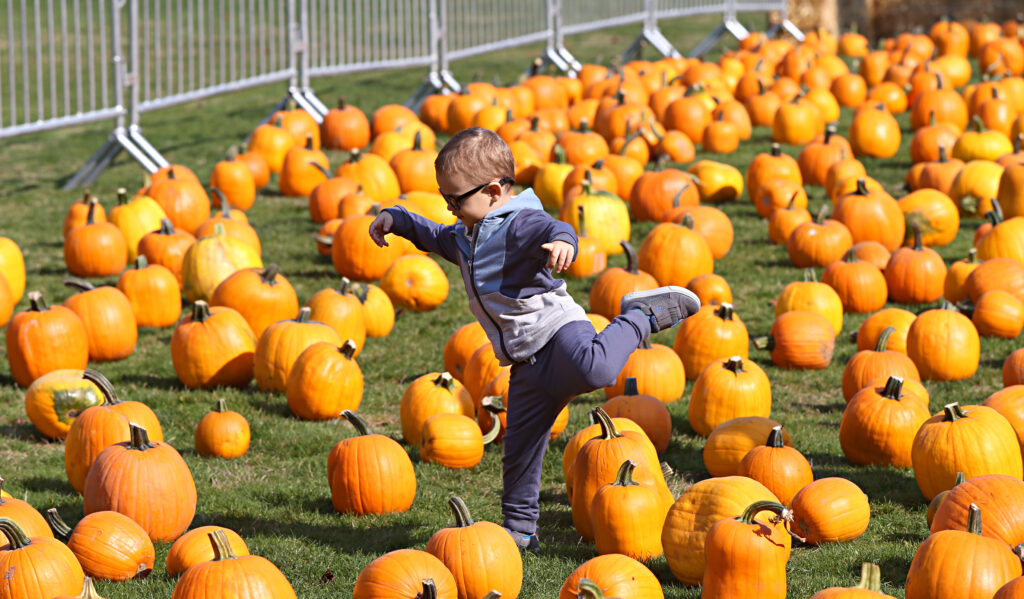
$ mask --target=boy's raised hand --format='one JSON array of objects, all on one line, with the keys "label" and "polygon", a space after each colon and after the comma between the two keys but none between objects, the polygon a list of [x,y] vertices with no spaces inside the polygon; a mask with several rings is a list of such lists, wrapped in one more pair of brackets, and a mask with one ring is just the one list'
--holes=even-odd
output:
[{"label": "boy's raised hand", "polygon": [[385,239],[385,235],[390,232],[393,225],[393,217],[387,212],[381,212],[370,225],[369,230],[369,234],[371,238],[377,245],[381,247],[389,245]]},{"label": "boy's raised hand", "polygon": [[555,272],[563,272],[568,269],[572,262],[574,257],[574,249],[572,245],[564,241],[556,240],[542,245],[541,248],[549,252],[549,256],[546,267],[555,269]]}]

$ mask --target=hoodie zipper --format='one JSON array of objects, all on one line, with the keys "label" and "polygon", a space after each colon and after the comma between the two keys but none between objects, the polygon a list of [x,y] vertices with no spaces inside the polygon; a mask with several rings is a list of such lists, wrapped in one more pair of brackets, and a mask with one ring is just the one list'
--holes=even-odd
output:
[{"label": "hoodie zipper", "polygon": [[482,300],[475,282],[475,252],[478,235],[478,231],[474,225],[474,230],[471,237],[472,241],[469,269],[471,280],[471,286],[482,311],[488,318],[498,333],[500,348],[504,355],[509,361],[513,361],[506,347],[501,327],[487,309]]}]

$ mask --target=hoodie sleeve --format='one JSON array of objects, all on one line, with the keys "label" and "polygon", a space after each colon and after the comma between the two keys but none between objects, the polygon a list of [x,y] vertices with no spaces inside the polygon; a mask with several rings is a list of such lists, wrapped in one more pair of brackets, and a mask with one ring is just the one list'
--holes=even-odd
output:
[{"label": "hoodie sleeve", "polygon": [[516,217],[509,229],[509,238],[511,245],[531,254],[539,252],[546,255],[546,250],[541,249],[541,245],[554,241],[562,241],[573,246],[573,261],[578,253],[578,243],[575,231],[570,224],[553,218],[546,212],[542,210],[523,210]]},{"label": "hoodie sleeve", "polygon": [[454,234],[454,227],[444,225],[430,220],[420,215],[408,212],[404,207],[396,206],[385,209],[392,217],[394,221],[391,232],[412,241],[418,249],[437,254],[453,264],[458,264],[458,250]]}]

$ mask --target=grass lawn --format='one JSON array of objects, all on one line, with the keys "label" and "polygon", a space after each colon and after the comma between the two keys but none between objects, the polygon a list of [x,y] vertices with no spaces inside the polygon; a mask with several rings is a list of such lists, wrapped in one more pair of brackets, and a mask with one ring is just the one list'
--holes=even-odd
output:
[{"label": "grass lawn", "polygon": [[[150,404],[162,421],[167,441],[182,453],[195,478],[200,497],[193,526],[217,524],[233,528],[246,539],[252,552],[269,558],[283,570],[301,598],[349,597],[359,571],[375,557],[397,548],[422,548],[434,532],[452,522],[445,502],[452,493],[463,496],[476,519],[500,521],[501,447],[490,447],[479,467],[459,472],[419,463],[412,447],[419,489],[414,507],[404,514],[361,518],[339,515],[332,509],[326,477],[326,455],[335,442],[354,433],[346,421],[306,422],[290,416],[283,394],[261,393],[254,384],[243,390],[189,391],[177,380],[169,357],[170,328],[141,330],[137,350],[125,361],[98,365],[126,397]],[[857,349],[849,337],[865,316],[848,315],[831,366],[823,371],[784,371],[773,366],[766,352],[750,351],[772,380],[775,418],[787,427],[797,448],[812,461],[816,477],[843,476],[857,483],[871,499],[872,521],[864,537],[848,543],[796,548],[788,565],[789,596],[804,598],[829,585],[854,585],[863,560],[881,565],[884,592],[900,597],[913,551],[926,536],[925,503],[909,470],[851,467],[838,444],[838,425],[844,404],[839,384],[844,363]],[[52,305],[66,298],[60,225],[68,205],[82,192],[60,192],[61,184],[90,156],[109,132],[105,124],[7,140],[0,149],[0,234],[17,240],[26,257],[29,289],[40,289]],[[401,438],[397,404],[406,385],[421,374],[442,369],[441,346],[452,331],[472,319],[456,268],[442,263],[452,285],[449,297],[439,309],[423,314],[402,314],[390,338],[370,340],[359,359],[367,383],[361,411],[376,431]],[[227,148],[245,137],[285,90],[272,85],[144,115],[144,134],[170,161],[190,166],[204,181]],[[72,526],[82,517],[82,501],[65,480],[62,445],[42,439],[24,415],[23,391],[14,384],[4,360],[0,360],[0,475],[6,479],[5,489],[42,510],[54,505]],[[586,412],[605,400],[596,392],[573,401],[569,429],[553,443],[545,462],[541,501],[541,555],[526,555],[523,597],[553,597],[573,568],[596,554],[592,545],[581,543],[573,527],[561,472],[561,451],[571,434],[586,424]],[[767,333],[774,315],[770,302],[787,283],[804,276],[789,264],[784,247],[769,245],[766,225],[746,198],[723,208],[732,219],[737,237],[731,252],[714,267],[732,285],[737,312],[753,336]],[[262,239],[264,263],[278,263],[304,303],[318,290],[338,283],[332,264],[315,251],[306,199],[278,196],[273,181],[249,214]],[[329,106],[339,95],[368,112],[385,103],[403,103],[425,74],[421,69],[370,73],[314,81],[314,87]],[[233,461],[202,459],[194,452],[192,436],[197,421],[221,397],[251,422],[253,441],[248,455]],[[983,339],[981,368],[972,380],[956,383],[928,383],[933,413],[952,400],[975,405],[1001,386],[1000,363],[1019,344],[1014,340]],[[662,457],[676,470],[676,490],[708,476],[701,459],[702,441],[687,424],[687,394],[669,407],[675,428],[670,449]],[[541,49],[534,46],[479,57],[453,64],[457,78],[512,81]],[[162,568],[168,545],[157,545],[157,569],[148,579],[121,584],[100,583],[99,592],[109,599],[169,598],[175,583]],[[631,42],[637,26],[569,38],[568,45],[581,60],[608,59]],[[135,189],[142,184],[142,170],[123,156],[91,189],[109,209],[119,186]],[[904,131],[903,150],[894,160],[865,160],[869,174],[894,189],[909,166],[909,124],[906,115],[899,118]],[[685,52],[716,24],[711,18],[664,23],[665,34]],[[745,169],[753,156],[769,148],[770,132],[762,128],[732,156],[707,156]],[[661,558],[650,564],[671,598],[699,597],[699,589],[681,586]],[[955,243],[938,249],[948,263],[965,255],[978,221],[965,221]],[[568,281],[571,293],[585,308],[592,279]],[[639,222],[631,231],[637,245],[653,224]],[[812,188],[812,214],[825,198],[821,189]],[[674,331],[656,334],[654,340],[671,346]],[[845,109],[839,131],[845,134],[851,115]],[[332,165],[344,157],[334,153]]]}]

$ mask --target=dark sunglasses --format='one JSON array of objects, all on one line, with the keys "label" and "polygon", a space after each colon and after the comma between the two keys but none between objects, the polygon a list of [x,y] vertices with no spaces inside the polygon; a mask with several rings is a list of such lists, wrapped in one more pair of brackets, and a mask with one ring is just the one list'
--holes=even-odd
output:
[{"label": "dark sunglasses", "polygon": [[[457,196],[450,196],[446,194],[438,188],[438,191],[445,200],[449,206],[456,210],[460,208],[462,202],[493,183],[487,182],[471,189],[464,193]],[[497,182],[501,186],[514,184],[515,180],[509,177],[504,177]]]}]

